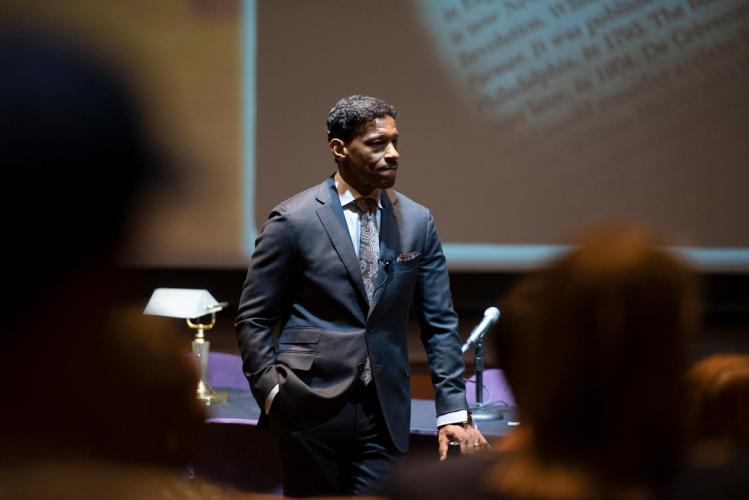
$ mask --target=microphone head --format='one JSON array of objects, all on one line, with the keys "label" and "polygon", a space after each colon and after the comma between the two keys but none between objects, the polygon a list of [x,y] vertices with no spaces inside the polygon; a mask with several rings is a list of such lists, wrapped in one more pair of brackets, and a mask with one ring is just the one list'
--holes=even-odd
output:
[{"label": "microphone head", "polygon": [[499,319],[500,315],[500,311],[498,308],[494,307],[490,307],[486,309],[484,313],[484,317],[490,319],[492,323],[494,323]]}]

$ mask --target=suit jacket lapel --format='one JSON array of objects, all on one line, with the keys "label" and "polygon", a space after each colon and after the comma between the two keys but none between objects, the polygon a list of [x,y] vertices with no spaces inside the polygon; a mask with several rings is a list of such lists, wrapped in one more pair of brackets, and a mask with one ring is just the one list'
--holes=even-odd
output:
[{"label": "suit jacket lapel", "polygon": [[348,230],[338,196],[333,196],[334,182],[331,176],[318,187],[317,200],[323,204],[317,210],[317,214],[334,248],[350,276],[364,303],[368,302],[359,264]]}]

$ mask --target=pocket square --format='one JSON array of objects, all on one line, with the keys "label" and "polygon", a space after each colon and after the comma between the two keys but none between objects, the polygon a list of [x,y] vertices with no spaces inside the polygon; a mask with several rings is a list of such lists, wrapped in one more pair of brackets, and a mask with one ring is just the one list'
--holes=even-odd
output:
[{"label": "pocket square", "polygon": [[406,252],[408,253],[403,253],[398,256],[396,261],[399,262],[407,262],[412,260],[416,258],[420,255],[420,252]]}]

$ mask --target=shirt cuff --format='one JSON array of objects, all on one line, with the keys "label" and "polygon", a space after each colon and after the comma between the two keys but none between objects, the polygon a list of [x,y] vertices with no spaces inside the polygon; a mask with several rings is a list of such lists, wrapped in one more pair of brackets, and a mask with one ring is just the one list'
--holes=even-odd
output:
[{"label": "shirt cuff", "polygon": [[451,424],[455,424],[466,423],[469,419],[467,410],[460,410],[440,415],[437,417],[436,424],[438,428],[445,425]]},{"label": "shirt cuff", "polygon": [[264,411],[266,415],[269,415],[273,400],[279,391],[279,384],[276,384],[271,390],[266,397],[264,404]]}]

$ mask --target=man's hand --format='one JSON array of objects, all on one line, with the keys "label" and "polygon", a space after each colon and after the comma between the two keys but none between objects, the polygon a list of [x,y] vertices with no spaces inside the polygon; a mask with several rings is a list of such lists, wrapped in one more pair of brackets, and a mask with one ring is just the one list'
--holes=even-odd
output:
[{"label": "man's hand", "polygon": [[461,453],[472,453],[490,445],[478,429],[471,425],[449,424],[439,428],[438,434],[439,456],[441,461],[447,459],[448,443],[452,441],[460,442]]}]

